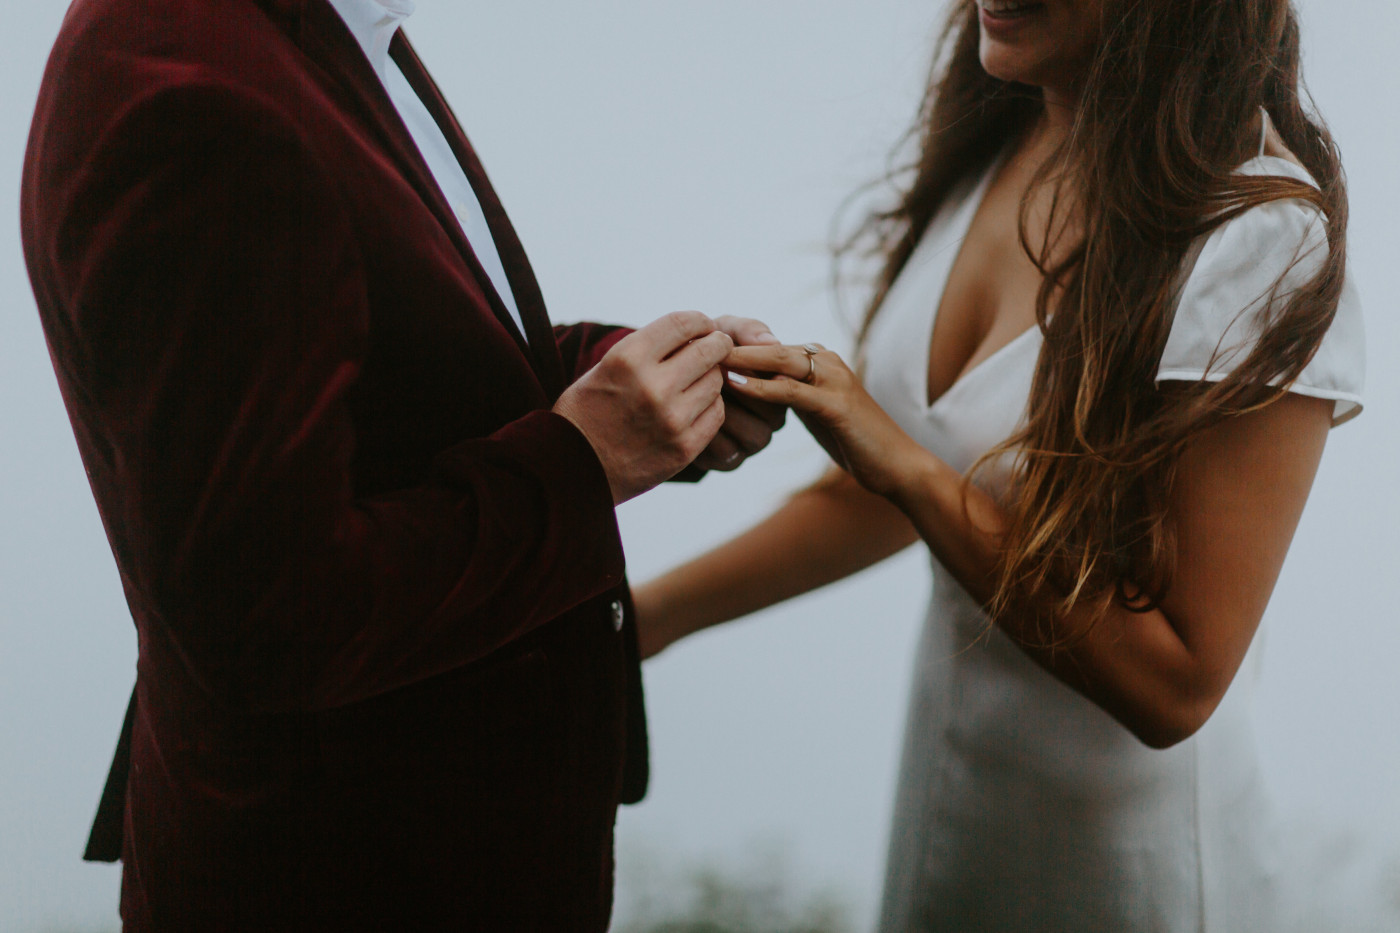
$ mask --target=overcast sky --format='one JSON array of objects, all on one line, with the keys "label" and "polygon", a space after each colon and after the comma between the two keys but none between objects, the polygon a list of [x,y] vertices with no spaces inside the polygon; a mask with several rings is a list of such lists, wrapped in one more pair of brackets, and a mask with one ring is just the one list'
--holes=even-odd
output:
[{"label": "overcast sky", "polygon": [[[911,0],[691,0],[609,2],[422,0],[407,28],[472,136],[529,250],[555,320],[593,319],[638,324],[679,307],[765,317],[783,339],[850,346],[828,290],[827,230],[844,197],[883,170],[887,153],[914,113],[941,4]],[[1397,460],[1400,381],[1390,363],[1400,346],[1392,296],[1400,294],[1396,239],[1399,67],[1393,64],[1400,8],[1373,0],[1309,0],[1303,4],[1307,77],[1344,150],[1352,191],[1352,259],[1368,315],[1369,365],[1366,414],[1331,436],[1321,473],[1267,618],[1261,740],[1279,801],[1295,822],[1312,824],[1319,860],[1337,861],[1345,837],[1374,865],[1400,856],[1400,677]],[[642,885],[643,865],[742,864],[785,858],[798,887],[837,891],[867,923],[878,893],[912,648],[929,587],[924,556],[913,551],[860,578],[675,647],[646,668],[653,747],[653,793],[619,818],[623,908]],[[8,296],[0,316],[0,931],[114,928],[118,871],[78,861],[133,677],[134,634],[42,342],[17,238],[17,192],[24,139],[43,62],[67,4],[59,0],[9,4],[0,57],[10,90],[0,104],[0,293]],[[641,580],[745,527],[822,469],[821,455],[795,423],[763,458],[736,474],[650,494],[622,509],[632,578]]]}]

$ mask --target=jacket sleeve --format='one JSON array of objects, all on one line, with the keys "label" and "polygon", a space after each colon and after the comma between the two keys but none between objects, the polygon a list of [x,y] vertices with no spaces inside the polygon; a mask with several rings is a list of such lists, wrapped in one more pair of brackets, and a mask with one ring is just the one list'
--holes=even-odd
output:
[{"label": "jacket sleeve", "polygon": [[632,332],[632,328],[591,323],[554,326],[554,336],[562,357],[568,381],[572,383],[597,364],[615,344]]},{"label": "jacket sleeve", "polygon": [[343,197],[293,122],[264,102],[221,86],[176,86],[146,94],[113,118],[72,178],[63,164],[40,168],[38,192],[26,197],[26,240],[55,363],[134,610],[155,621],[197,683],[222,703],[257,710],[317,709],[346,704],[471,663],[623,580],[623,558],[607,480],[588,442],[567,420],[543,410],[442,451],[419,485],[386,495],[356,497],[350,476],[357,442],[346,399],[355,392],[369,340],[369,295]]}]

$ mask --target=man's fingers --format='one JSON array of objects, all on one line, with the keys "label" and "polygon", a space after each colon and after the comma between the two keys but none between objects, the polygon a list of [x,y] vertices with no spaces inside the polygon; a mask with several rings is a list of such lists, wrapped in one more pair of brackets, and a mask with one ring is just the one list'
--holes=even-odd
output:
[{"label": "man's fingers", "polygon": [[[727,471],[735,469],[748,457],[764,449],[771,441],[774,431],[781,425],[787,410],[784,406],[743,397],[732,391],[725,390],[725,422],[709,445],[695,461],[696,465],[706,470]],[[770,412],[777,412],[777,425],[772,424]],[[764,414],[756,413],[754,409],[760,409]]]},{"label": "man's fingers", "polygon": [[715,322],[700,312],[684,311],[668,314],[654,321],[630,335],[628,339],[640,345],[641,351],[649,362],[659,362],[668,358],[692,342],[715,332]]},{"label": "man's fingers", "polygon": [[767,421],[750,411],[746,406],[755,403],[747,398],[727,403],[725,424],[720,435],[730,438],[744,454],[749,455],[761,451],[771,440],[774,430]]},{"label": "man's fingers", "polygon": [[781,429],[785,424],[787,408],[781,405],[752,398],[744,397],[729,400],[735,402],[731,407],[731,415],[733,409],[737,407],[747,411],[767,425],[771,432]]},{"label": "man's fingers", "polygon": [[681,393],[681,398],[688,408],[688,413],[691,420],[700,416],[723,390],[725,379],[722,369],[713,367],[704,373]]},{"label": "man's fingers", "polygon": [[745,452],[729,433],[729,425],[732,418],[732,406],[726,404],[726,416],[725,425],[714,437],[706,448],[694,462],[697,467],[707,470],[726,471],[735,469],[745,458]]},{"label": "man's fingers", "polygon": [[724,422],[726,413],[725,405],[722,396],[716,395],[715,399],[701,414],[692,425],[692,429],[699,442],[696,446],[702,450],[714,439]]},{"label": "man's fingers", "polygon": [[726,359],[734,347],[732,339],[721,331],[716,331],[692,341],[663,364],[669,370],[668,381],[683,391],[704,377]]},{"label": "man's fingers", "polygon": [[716,326],[730,336],[738,346],[761,345],[777,345],[781,342],[762,321],[726,315],[715,319]]},{"label": "man's fingers", "polygon": [[701,461],[716,438],[725,420],[726,409],[722,396],[716,395],[712,402],[700,413],[685,431],[680,439],[682,448],[686,452],[686,461],[692,463]]},{"label": "man's fingers", "polygon": [[663,418],[668,429],[678,434],[688,430],[701,418],[721,395],[725,380],[723,373],[717,366],[703,374],[689,386],[677,394],[669,401]]}]

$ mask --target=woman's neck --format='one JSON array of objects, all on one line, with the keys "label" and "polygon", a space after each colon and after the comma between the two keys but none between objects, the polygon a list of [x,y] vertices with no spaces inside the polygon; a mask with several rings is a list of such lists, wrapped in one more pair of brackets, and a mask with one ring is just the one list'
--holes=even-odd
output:
[{"label": "woman's neck", "polygon": [[1080,96],[1077,91],[1063,88],[1042,87],[1043,111],[1039,131],[1050,143],[1057,144],[1068,138],[1076,119]]},{"label": "woman's neck", "polygon": [[1030,212],[1026,217],[1028,229],[1037,232],[1032,238],[1036,249],[1052,243],[1066,248],[1076,242],[1081,226],[1082,214],[1076,193],[1078,181],[1067,160],[1071,156],[1065,145],[1071,135],[1077,115],[1078,99],[1055,94],[1046,88],[1042,111],[1023,138],[1012,159],[1024,166],[1029,187],[1023,196],[1030,201]]}]

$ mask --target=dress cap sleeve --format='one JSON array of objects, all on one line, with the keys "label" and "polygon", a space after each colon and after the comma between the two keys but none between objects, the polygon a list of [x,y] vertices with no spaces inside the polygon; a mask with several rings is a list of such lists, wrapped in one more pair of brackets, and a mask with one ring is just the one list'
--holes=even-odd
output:
[{"label": "dress cap sleeve", "polygon": [[[1157,374],[1157,381],[1220,381],[1248,357],[1268,321],[1270,309],[1313,278],[1319,272],[1328,252],[1323,214],[1307,202],[1290,199],[1270,202],[1253,208],[1210,232],[1183,289]],[[1336,315],[1316,354],[1289,390],[1300,395],[1334,400],[1334,427],[1361,412],[1365,362],[1364,330],[1358,294],[1348,273]],[[1305,171],[1285,159],[1261,156],[1240,169],[1255,174],[1285,174],[1312,183]]]}]

